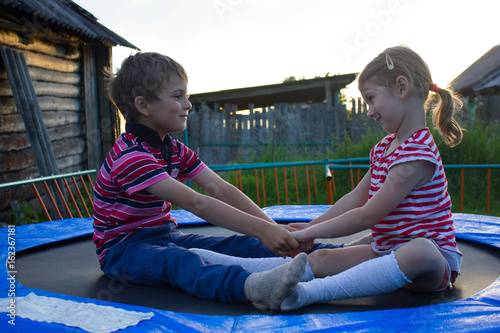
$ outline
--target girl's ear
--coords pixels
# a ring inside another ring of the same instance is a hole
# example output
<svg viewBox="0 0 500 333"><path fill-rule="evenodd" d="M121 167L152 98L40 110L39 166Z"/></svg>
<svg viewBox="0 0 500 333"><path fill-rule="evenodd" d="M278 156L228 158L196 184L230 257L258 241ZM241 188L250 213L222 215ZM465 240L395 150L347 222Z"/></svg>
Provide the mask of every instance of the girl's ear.
<svg viewBox="0 0 500 333"><path fill-rule="evenodd" d="M150 114L147 100L142 96L137 96L134 100L134 104L138 112L142 115L148 117Z"/></svg>
<svg viewBox="0 0 500 333"><path fill-rule="evenodd" d="M404 76L398 76L396 79L396 86L398 94L403 99L409 96L410 90L410 85L408 80L409 79Z"/></svg>

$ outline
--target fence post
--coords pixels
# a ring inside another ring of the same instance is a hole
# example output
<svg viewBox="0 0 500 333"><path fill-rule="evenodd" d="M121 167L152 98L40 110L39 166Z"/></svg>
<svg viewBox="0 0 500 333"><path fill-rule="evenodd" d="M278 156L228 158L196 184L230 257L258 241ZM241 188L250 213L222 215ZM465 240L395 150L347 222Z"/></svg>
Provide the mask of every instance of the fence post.
<svg viewBox="0 0 500 333"><path fill-rule="evenodd" d="M332 188L331 181L332 183L332 178L328 163L328 160L325 160L324 165L325 172L326 176L326 180L327 198L327 204L329 205L333 205L333 197Z"/></svg>

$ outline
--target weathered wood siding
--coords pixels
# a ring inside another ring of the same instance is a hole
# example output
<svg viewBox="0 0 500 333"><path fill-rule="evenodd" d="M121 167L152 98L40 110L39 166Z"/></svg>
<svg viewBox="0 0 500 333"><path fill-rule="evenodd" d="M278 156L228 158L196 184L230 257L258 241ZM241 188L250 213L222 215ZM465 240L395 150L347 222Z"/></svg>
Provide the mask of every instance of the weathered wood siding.
<svg viewBox="0 0 500 333"><path fill-rule="evenodd" d="M0 45L23 51L42 113L42 117L50 138L60 172L68 172L86 169L85 114L82 105L81 53L75 45L64 45L52 44L35 39L28 44L24 44L22 37L12 32L0 30ZM0 68L0 107L1 111L0 124L0 182L7 182L39 176L34 157L22 118L17 111L12 95L12 91L3 64ZM17 190L14 198L10 192L0 194L0 210L6 207L11 199L17 200L23 197L23 192Z"/></svg>

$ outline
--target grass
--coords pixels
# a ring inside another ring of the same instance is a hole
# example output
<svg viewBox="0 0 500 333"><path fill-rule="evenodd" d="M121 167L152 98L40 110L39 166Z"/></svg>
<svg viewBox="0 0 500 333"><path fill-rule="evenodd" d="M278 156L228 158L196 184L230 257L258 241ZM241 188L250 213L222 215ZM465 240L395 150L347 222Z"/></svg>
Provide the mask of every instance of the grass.
<svg viewBox="0 0 500 333"><path fill-rule="evenodd" d="M255 170L241 170L241 187L244 193L261 206L308 204L317 205L327 204L327 184L325 180L325 173L323 165L316 165L307 167L303 166L291 167L286 167L286 187L285 183L285 171L283 167L264 169L264 184L262 180L262 171L258 169L258 193L256 185ZM465 131L463 141L459 146L452 148L445 145L436 130L432 131L440 152L444 165L459 164L500 164L500 125L493 123L476 126L474 130L469 129ZM381 132L368 132L359 143L354 143L350 140L341 141L335 138L332 139L332 145L323 154L313 153L306 155L289 153L294 151L294 147L280 146L268 148L245 163L253 163L301 161L317 161L327 159L339 159L361 157L368 157L371 149L385 134ZM486 214L487 190L487 169L466 169L464 173L463 204L463 213ZM454 212L461 212L461 169L447 169L446 171ZM490 200L490 208L489 215L500 216L500 169L491 169ZM335 181L334 201L338 200L352 189L351 171L347 170L334 170L333 174ZM24 206L10 216L13 223L20 224L26 223L25 219L34 210ZM233 184L240 184L240 174L236 183L235 178L235 172L220 172L221 177ZM353 170L354 186L367 170ZM277 191L275 184L275 171L278 179L279 186ZM196 184L192 183L194 189L203 192ZM38 216L38 217L43 221L45 216ZM263 191L263 184L265 188L265 199Z"/></svg>
<svg viewBox="0 0 500 333"><path fill-rule="evenodd" d="M458 146L452 149L445 144L436 130L432 130L445 166L452 164L500 164L500 126L493 123L481 126L477 125L474 130L468 129L464 132L463 142ZM246 163L260 163L274 161L300 161L362 157L368 157L371 148L386 134L382 133L370 132L358 143L353 143L348 139L328 149L327 153L322 156L316 154L295 156L290 154L286 146L270 148L252 161ZM285 197L284 172L283 168L277 168L279 183L279 202L275 184L275 178L274 169L264 169L264 182L266 190L266 200L264 205L262 190L261 170L258 171L259 185L259 195L256 189L255 170L242 170L242 190L253 200L263 206L281 205L286 204ZM487 169L465 169L464 178L463 213L486 214L487 190ZM288 204L308 204L306 167L302 166L296 168L297 177L298 201L293 169L289 167L286 171L289 200ZM312 168L309 166L310 199L311 204L327 204L326 185L323 166L316 165L314 169L316 180L316 192L314 188ZM454 212L461 212L461 169L447 169L446 171ZM490 215L500 216L500 169L491 169L490 200ZM352 189L350 170L334 170L335 186L334 201L338 200ZM235 185L234 172L222 172L220 176ZM354 170L354 182L357 183L358 171ZM359 178L363 177L365 170L359 170Z"/></svg>

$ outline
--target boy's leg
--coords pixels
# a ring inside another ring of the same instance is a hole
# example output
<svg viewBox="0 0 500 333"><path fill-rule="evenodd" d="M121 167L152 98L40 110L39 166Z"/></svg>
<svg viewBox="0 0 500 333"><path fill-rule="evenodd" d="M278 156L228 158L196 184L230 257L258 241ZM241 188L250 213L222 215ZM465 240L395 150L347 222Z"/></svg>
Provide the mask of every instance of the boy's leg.
<svg viewBox="0 0 500 333"><path fill-rule="evenodd" d="M167 241L163 242L154 241L145 241L137 242L134 238L127 243L115 245L108 253L101 267L108 277L118 280L125 280L133 283L160 286L166 286L170 285L179 288L192 295L204 298L226 302L245 302L246 298L243 290L244 282L250 274L238 266L232 266L212 265L208 264L197 254Z"/></svg>
<svg viewBox="0 0 500 333"><path fill-rule="evenodd" d="M111 278L137 283L156 285L171 285L182 289L188 293L198 297L227 302L250 302L270 308L278 308L282 300L291 293L303 274L307 260L305 256L300 260L296 260L267 272L252 274L239 266L219 265L209 264L197 254L173 243L169 234L161 234L161 230L146 231L137 237L133 237L122 244L117 244L110 250L103 263L102 269Z"/></svg>
<svg viewBox="0 0 500 333"><path fill-rule="evenodd" d="M232 256L247 258L256 258L277 257L276 254L271 251L257 238L243 235L221 236L211 236L196 234L184 234L178 231L173 231L179 235L176 236L176 244L186 248L200 248ZM321 249L331 249L341 247L344 245L339 245L324 243L316 243L311 250L311 252Z"/></svg>
<svg viewBox="0 0 500 333"><path fill-rule="evenodd" d="M289 262L293 259L289 257L285 258L280 257L258 258L244 258L231 256L208 250L202 249L194 248L190 250L200 255L207 261L213 264L232 265L236 265L240 266L247 271L251 272L251 273L267 271ZM314 275L308 262L306 264L305 272L300 281L305 282L313 279Z"/></svg>

